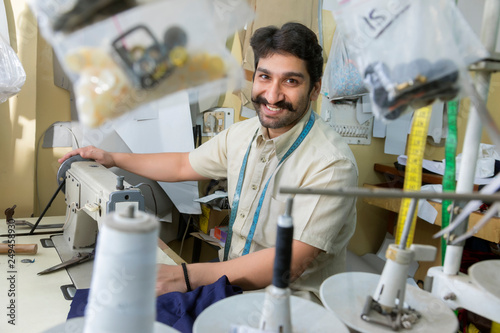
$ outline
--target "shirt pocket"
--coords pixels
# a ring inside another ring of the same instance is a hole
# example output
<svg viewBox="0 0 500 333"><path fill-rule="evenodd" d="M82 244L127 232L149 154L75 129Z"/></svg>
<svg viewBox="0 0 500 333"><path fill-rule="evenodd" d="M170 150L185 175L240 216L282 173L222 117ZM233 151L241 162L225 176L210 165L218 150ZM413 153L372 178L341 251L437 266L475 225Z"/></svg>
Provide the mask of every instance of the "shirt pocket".
<svg viewBox="0 0 500 333"><path fill-rule="evenodd" d="M279 216L285 213L286 202L278 200L272 197L271 197L267 211L268 212L267 216L263 219L258 222L262 222L262 227L258 229L261 229L260 239L258 242L262 248L274 247L275 246L277 231L277 224Z"/></svg>

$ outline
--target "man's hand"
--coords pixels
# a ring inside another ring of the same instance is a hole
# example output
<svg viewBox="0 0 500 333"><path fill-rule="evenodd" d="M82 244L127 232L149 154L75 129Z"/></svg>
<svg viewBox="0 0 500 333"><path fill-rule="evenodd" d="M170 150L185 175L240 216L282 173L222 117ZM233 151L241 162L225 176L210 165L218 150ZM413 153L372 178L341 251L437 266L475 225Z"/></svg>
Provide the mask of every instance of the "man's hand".
<svg viewBox="0 0 500 333"><path fill-rule="evenodd" d="M170 292L178 291L179 292L187 292L187 288L184 277L181 265L175 265L157 264L157 270L156 295L158 296ZM189 273L189 267L188 269L188 275Z"/></svg>
<svg viewBox="0 0 500 333"><path fill-rule="evenodd" d="M108 168L112 167L116 165L112 156L111 153L105 151L97 148L93 146L88 146L86 147L77 149L70 152L66 154L58 160L59 164L63 162L72 156L79 155L84 158L88 159L92 159L99 163Z"/></svg>

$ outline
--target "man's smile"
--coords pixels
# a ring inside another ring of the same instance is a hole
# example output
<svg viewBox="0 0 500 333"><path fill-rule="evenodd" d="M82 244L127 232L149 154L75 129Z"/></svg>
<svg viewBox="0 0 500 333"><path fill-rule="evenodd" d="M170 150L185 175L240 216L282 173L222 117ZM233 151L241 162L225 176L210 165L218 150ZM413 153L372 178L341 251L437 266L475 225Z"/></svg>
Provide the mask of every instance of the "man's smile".
<svg viewBox="0 0 500 333"><path fill-rule="evenodd" d="M266 105L267 108L272 111L276 112L281 110L283 108L275 108L268 105Z"/></svg>
<svg viewBox="0 0 500 333"><path fill-rule="evenodd" d="M284 112L286 112L286 109L282 108L283 107L272 106L268 104L260 104L261 106L261 111L267 116L276 116Z"/></svg>
<svg viewBox="0 0 500 333"><path fill-rule="evenodd" d="M287 111L294 112L296 111L291 103L288 102L283 100L281 101L276 102L276 104L270 104L267 99L262 96L258 96L254 98L252 98L252 102L259 104L266 109L262 110L267 114L272 115L277 114L283 111Z"/></svg>

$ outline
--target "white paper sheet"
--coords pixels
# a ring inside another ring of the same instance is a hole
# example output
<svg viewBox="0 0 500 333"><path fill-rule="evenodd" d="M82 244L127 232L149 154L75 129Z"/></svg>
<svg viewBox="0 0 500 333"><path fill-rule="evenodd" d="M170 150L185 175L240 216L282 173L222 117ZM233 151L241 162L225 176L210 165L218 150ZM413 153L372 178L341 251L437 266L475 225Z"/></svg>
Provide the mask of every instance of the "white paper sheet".
<svg viewBox="0 0 500 333"><path fill-rule="evenodd" d="M226 198L228 197L228 193L224 191L215 191L215 192L211 194L198 199L195 199L195 201L202 203L209 203L212 201L221 199Z"/></svg>
<svg viewBox="0 0 500 333"><path fill-rule="evenodd" d="M428 201L424 199L420 199L418 203L418 207L417 216L423 220L429 223L434 224L436 220L438 212L437 211Z"/></svg>
<svg viewBox="0 0 500 333"><path fill-rule="evenodd" d="M428 131L428 135L432 137L435 143L440 143L443 136L443 124L444 102L435 102L432 106L432 111Z"/></svg>
<svg viewBox="0 0 500 333"><path fill-rule="evenodd" d="M361 124L362 124L374 116L371 111L371 106L369 100L367 99L360 98L356 104L356 118L360 125Z"/></svg>
<svg viewBox="0 0 500 333"><path fill-rule="evenodd" d="M42 148L57 147L72 147L74 139L71 132L72 123L68 122L55 122L47 129L43 138Z"/></svg>
<svg viewBox="0 0 500 333"><path fill-rule="evenodd" d="M396 120L391 122L387 125L386 132L386 137L384 149L384 153L389 154L396 155L400 155L405 153L406 148L406 144L408 136L407 134L410 127L411 119L413 113L409 113L400 117Z"/></svg>
<svg viewBox="0 0 500 333"><path fill-rule="evenodd" d="M241 111L241 116L247 118L251 118L256 116L257 115L255 110L248 108L244 106L242 106Z"/></svg>
<svg viewBox="0 0 500 333"><path fill-rule="evenodd" d="M140 108L140 110L136 110L136 112L133 112L133 119L138 121L147 120L151 120L158 119L158 114L159 110L157 101L155 101Z"/></svg>
<svg viewBox="0 0 500 333"><path fill-rule="evenodd" d="M422 162L422 167L427 170L437 174L444 175L445 167L445 165L443 161L433 161L425 159L423 159ZM398 163L402 165L406 165L408 157L405 155L399 155L397 159Z"/></svg>
<svg viewBox="0 0 500 333"><path fill-rule="evenodd" d="M361 98L361 102L363 107L363 111L364 113L368 113L373 114L372 109L370 96L368 95L364 95L359 98Z"/></svg>
<svg viewBox="0 0 500 333"><path fill-rule="evenodd" d="M201 208L199 204L193 200L198 198L198 183L195 181L187 181L185 182L170 183L162 182L158 182L159 184L167 194L174 204L179 211L180 212L186 214L201 214Z"/></svg>
<svg viewBox="0 0 500 333"><path fill-rule="evenodd" d="M491 181L494 174L495 160L499 160L499 158L486 158L481 155L477 158L476 167L476 172L474 180L474 184L480 185L489 184ZM444 175L445 171L445 160L439 161L434 161L423 159L422 164L423 168L429 171L440 175ZM456 180L458 180L461 162L461 153L456 158ZM397 159L398 163L402 165L407 165L407 155L400 155ZM491 145L481 144L481 148L480 151L484 151L483 148L492 147Z"/></svg>
<svg viewBox="0 0 500 333"><path fill-rule="evenodd" d="M187 92L180 92L156 101L126 115L113 125L118 134L134 153L179 152L188 152L194 150L194 142L192 132L192 124L189 103L189 98ZM199 203L193 201L198 198L198 182L190 182L170 183L158 182L181 213L190 214L201 214L201 209Z"/></svg>
<svg viewBox="0 0 500 333"><path fill-rule="evenodd" d="M382 121L376 118L374 119L373 132L373 137L380 138L385 138L386 134L386 128L387 128L386 124Z"/></svg>

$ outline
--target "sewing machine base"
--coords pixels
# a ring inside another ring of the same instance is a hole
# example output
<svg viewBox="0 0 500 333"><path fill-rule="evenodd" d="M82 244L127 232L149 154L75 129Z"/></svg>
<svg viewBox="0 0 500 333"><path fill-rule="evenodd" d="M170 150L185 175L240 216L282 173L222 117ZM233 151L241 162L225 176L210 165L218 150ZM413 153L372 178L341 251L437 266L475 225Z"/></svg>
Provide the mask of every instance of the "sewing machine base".
<svg viewBox="0 0 500 333"><path fill-rule="evenodd" d="M78 289L89 288L91 280L93 265L93 261L89 261L70 267L66 268L66 270L76 288ZM75 250L71 248L68 242L66 242L63 235L52 235L51 239L58 254L62 262L66 261L74 257L79 253L87 252L91 252L95 249L91 248Z"/></svg>

